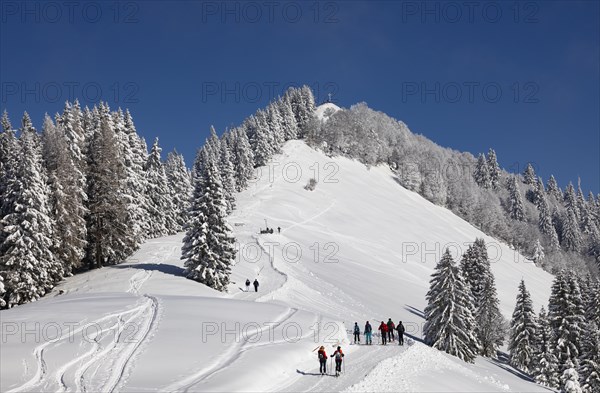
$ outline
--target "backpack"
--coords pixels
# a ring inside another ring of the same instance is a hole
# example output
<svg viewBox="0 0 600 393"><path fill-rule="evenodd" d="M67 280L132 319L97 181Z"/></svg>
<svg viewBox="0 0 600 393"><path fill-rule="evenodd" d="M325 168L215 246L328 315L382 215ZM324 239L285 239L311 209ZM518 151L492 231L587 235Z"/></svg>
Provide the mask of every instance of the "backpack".
<svg viewBox="0 0 600 393"><path fill-rule="evenodd" d="M343 355L341 352L342 351L336 351L335 358L337 360L341 360L341 359Z"/></svg>
<svg viewBox="0 0 600 393"><path fill-rule="evenodd" d="M319 351L318 356L319 360L324 360L325 358L325 356L323 352L321 351Z"/></svg>
<svg viewBox="0 0 600 393"><path fill-rule="evenodd" d="M354 333L360 333L360 330L358 326L356 325L354 328Z"/></svg>
<svg viewBox="0 0 600 393"><path fill-rule="evenodd" d="M405 331L404 325L400 324L397 329L399 332L403 334Z"/></svg>

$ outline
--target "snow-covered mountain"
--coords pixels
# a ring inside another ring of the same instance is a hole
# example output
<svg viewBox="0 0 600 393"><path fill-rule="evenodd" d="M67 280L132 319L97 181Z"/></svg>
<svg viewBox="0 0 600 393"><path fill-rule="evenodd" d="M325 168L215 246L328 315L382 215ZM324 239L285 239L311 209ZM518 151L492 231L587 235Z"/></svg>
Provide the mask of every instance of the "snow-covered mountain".
<svg viewBox="0 0 600 393"><path fill-rule="evenodd" d="M356 161L340 157L332 158L307 146L304 142L295 140L285 143L282 154L277 155L264 167L258 168L255 181L237 196L237 208L229 218L238 242L238 257L228 294L221 294L182 276L181 235L150 240L125 263L71 277L42 300L2 312L2 338L0 386L1 391L336 391L547 391L505 364L482 358L469 365L420 343L426 293L433 268L447 247L458 257L476 237L486 239L503 315L511 317L520 278L524 278L537 311L548 300L552 276L538 268L508 246L489 237L449 211L400 186L389 167L368 167ZM403 320L412 346L352 346L346 330L369 319L374 326L386 319ZM329 353L337 343L346 349L345 373L338 379L320 376L314 348L324 343ZM259 290L246 292L244 281L259 279ZM304 188L311 177L318 181L313 192ZM274 234L258 234L266 226L274 229Z"/></svg>

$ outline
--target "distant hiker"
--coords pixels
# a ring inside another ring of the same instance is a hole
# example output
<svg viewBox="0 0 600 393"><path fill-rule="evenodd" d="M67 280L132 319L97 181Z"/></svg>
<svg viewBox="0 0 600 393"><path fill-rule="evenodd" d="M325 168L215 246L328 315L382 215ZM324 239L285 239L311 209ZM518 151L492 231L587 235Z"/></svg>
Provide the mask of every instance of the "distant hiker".
<svg viewBox="0 0 600 393"><path fill-rule="evenodd" d="M364 329L365 339L367 345L372 345L372 327L369 322L370 321L367 321Z"/></svg>
<svg viewBox="0 0 600 393"><path fill-rule="evenodd" d="M403 339L403 335L405 331L405 328L401 321L399 321L399 322L396 329L398 333L399 343L399 345L403 345L404 343Z"/></svg>
<svg viewBox="0 0 600 393"><path fill-rule="evenodd" d="M270 234L273 234L274 232L273 228L270 228L269 231Z"/></svg>
<svg viewBox="0 0 600 393"><path fill-rule="evenodd" d="M321 375L322 375L326 374L327 354L326 354L324 346L320 346L318 353L318 358L320 366L320 371Z"/></svg>
<svg viewBox="0 0 600 393"><path fill-rule="evenodd" d="M249 292L250 287L251 283L251 282L248 278L245 283L246 285L246 292Z"/></svg>
<svg viewBox="0 0 600 393"><path fill-rule="evenodd" d="M281 231L281 227L276 228L278 229L278 232L280 235Z"/></svg>
<svg viewBox="0 0 600 393"><path fill-rule="evenodd" d="M255 290L256 293L258 290L259 283L257 279L255 279L253 283Z"/></svg>
<svg viewBox="0 0 600 393"><path fill-rule="evenodd" d="M340 375L338 374L341 373L342 358L345 356L342 351L340 346L338 346L337 349L331 357L335 357L335 362L336 366L335 369L336 373L336 377Z"/></svg>
<svg viewBox="0 0 600 393"><path fill-rule="evenodd" d="M354 343L356 344L357 342L360 343L360 329L357 323L358 322L355 322L354 329Z"/></svg>
<svg viewBox="0 0 600 393"><path fill-rule="evenodd" d="M387 325L382 321L378 329L381 333L381 335L382 345L386 345L386 341L388 329Z"/></svg>
<svg viewBox="0 0 600 393"><path fill-rule="evenodd" d="M391 318L390 317L387 323L388 331L388 342L392 342L395 341L394 332L395 328L395 324L393 322Z"/></svg>

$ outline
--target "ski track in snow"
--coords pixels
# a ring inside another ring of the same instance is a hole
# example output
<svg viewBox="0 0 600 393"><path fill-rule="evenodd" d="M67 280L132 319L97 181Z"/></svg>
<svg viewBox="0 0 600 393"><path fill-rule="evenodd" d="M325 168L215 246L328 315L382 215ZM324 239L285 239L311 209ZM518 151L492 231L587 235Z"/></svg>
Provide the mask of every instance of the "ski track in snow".
<svg viewBox="0 0 600 393"><path fill-rule="evenodd" d="M235 362L239 357L240 353L262 346L251 342L252 338L262 334L269 329L275 329L280 326L285 322L291 319L299 310L294 308L289 308L275 320L275 324L270 326L264 326L256 330L248 337L244 341L240 338L212 363L185 378L162 389L160 391L179 392L187 392L192 388L202 382L207 380L214 375ZM270 342L262 345L269 345L276 342Z"/></svg>

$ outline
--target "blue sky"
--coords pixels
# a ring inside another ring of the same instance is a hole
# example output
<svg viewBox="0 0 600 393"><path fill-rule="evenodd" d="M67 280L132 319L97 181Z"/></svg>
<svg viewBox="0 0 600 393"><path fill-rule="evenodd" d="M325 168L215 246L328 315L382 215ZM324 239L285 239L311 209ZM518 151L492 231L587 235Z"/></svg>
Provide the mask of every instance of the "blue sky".
<svg viewBox="0 0 600 393"><path fill-rule="evenodd" d="M4 0L0 4L0 109L7 109L15 126L26 109L40 128L43 114L61 110L65 100L77 96L83 104L92 105L100 99L131 109L138 131L150 141L158 135L165 152L174 148L183 153L189 165L213 124L219 132L238 123L291 85L310 84L320 102L331 92L334 102L346 107L361 101L406 123L412 131L424 135L441 145L476 154L494 147L504 168L521 171L527 162L533 162L545 181L552 172L562 187L581 176L584 192L600 193L600 24L600 4L594 1L488 2L479 3L427 1L368 2L350 1L261 1L257 2L219 1L25 2Z"/></svg>

